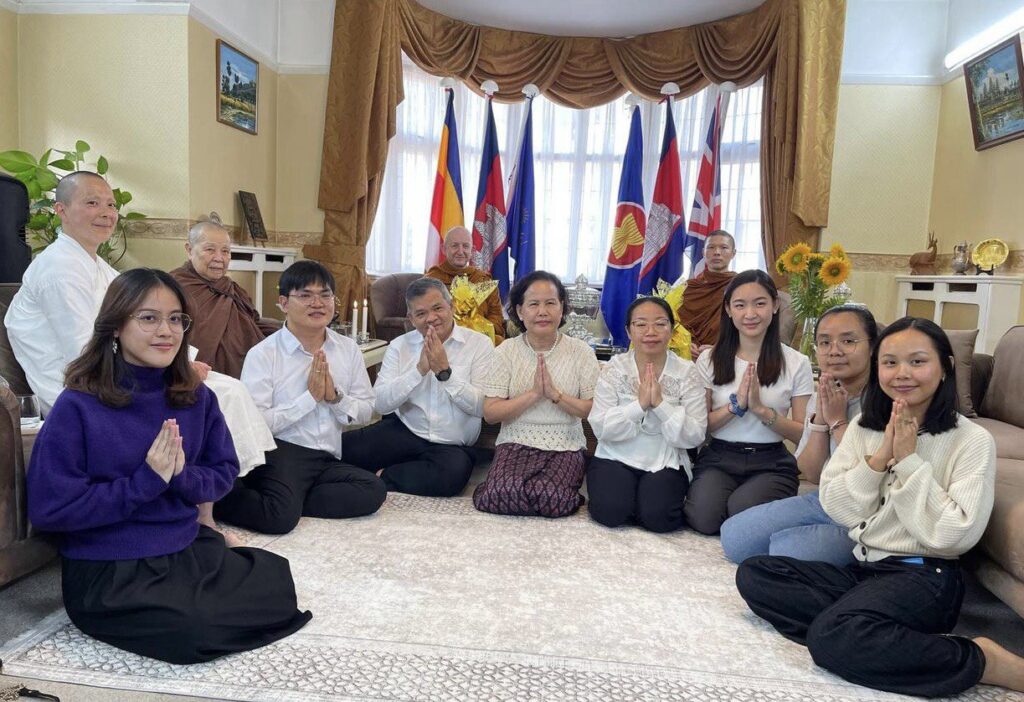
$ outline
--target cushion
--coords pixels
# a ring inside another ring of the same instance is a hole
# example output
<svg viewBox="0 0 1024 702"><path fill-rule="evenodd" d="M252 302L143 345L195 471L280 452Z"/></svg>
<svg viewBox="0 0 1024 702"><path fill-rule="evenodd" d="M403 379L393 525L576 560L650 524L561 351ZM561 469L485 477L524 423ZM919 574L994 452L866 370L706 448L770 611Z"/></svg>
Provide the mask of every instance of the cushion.
<svg viewBox="0 0 1024 702"><path fill-rule="evenodd" d="M992 375L980 409L980 415L996 419L1020 427L1024 427L1024 401L1021 396L1024 385L1024 331L1024 326L1015 326L1005 333L997 345L993 354L994 360Z"/></svg>
<svg viewBox="0 0 1024 702"><path fill-rule="evenodd" d="M957 393L959 401L959 412L965 416L973 418L978 416L971 394L971 379L974 350L978 329L972 330L945 330L953 349Z"/></svg>
<svg viewBox="0 0 1024 702"><path fill-rule="evenodd" d="M1024 580L1024 550L1022 546L1024 530L1024 461L1000 458L997 465L994 505L987 529L980 543L982 550L1007 571L1019 580Z"/></svg>
<svg viewBox="0 0 1024 702"><path fill-rule="evenodd" d="M996 443L997 457L1013 459L1024 462L1024 428L1006 423L998 420L984 417L976 417L972 421L985 429L992 435ZM1021 478L1024 480L1024 473Z"/></svg>
<svg viewBox="0 0 1024 702"><path fill-rule="evenodd" d="M23 370L16 359L7 334L3 321L7 311L7 305L0 303L0 376L6 380L15 394L22 395L32 394Z"/></svg>

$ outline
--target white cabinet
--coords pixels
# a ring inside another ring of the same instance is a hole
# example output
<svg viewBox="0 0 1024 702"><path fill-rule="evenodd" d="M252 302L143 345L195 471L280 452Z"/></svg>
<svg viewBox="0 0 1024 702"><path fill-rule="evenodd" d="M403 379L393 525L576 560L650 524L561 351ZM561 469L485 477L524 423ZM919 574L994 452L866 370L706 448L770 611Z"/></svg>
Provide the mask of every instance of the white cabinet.
<svg viewBox="0 0 1024 702"><path fill-rule="evenodd" d="M277 282L282 272L295 261L298 250L291 248L268 248L260 246L242 245L232 245L229 275L250 293L254 304L261 316L283 318L273 304L277 297Z"/></svg>

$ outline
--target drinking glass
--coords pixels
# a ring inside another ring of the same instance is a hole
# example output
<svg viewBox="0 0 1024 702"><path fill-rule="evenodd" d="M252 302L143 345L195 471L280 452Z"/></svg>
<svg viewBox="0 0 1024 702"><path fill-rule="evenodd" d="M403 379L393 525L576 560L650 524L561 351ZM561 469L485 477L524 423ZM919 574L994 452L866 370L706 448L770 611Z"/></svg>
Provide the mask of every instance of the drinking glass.
<svg viewBox="0 0 1024 702"><path fill-rule="evenodd" d="M18 400L21 420L20 421L21 427L25 428L37 426L41 422L40 408L38 398L34 395L19 395Z"/></svg>

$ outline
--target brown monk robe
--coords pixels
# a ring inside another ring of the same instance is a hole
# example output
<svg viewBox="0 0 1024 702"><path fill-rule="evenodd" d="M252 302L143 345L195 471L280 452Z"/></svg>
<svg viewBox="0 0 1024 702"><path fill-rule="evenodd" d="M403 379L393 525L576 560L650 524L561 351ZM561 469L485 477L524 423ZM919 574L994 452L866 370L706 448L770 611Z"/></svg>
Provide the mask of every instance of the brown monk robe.
<svg viewBox="0 0 1024 702"><path fill-rule="evenodd" d="M456 276L461 275L467 275L471 284L493 280L489 274L472 266L457 268L446 259L441 264L434 266L427 271L425 275L439 280L449 287ZM494 325L495 331L494 341L496 346L505 339L505 323L498 289L496 288L484 303L483 315Z"/></svg>
<svg viewBox="0 0 1024 702"><path fill-rule="evenodd" d="M716 344L718 338L720 318L725 289L736 273L731 271L717 272L706 270L695 278L688 280L683 296L683 302L677 313L681 324L690 332L693 344L699 346Z"/></svg>
<svg viewBox="0 0 1024 702"><path fill-rule="evenodd" d="M197 359L210 365L214 371L239 378L244 358L250 348L278 329L277 326L261 322L260 316L246 291L226 275L214 280L209 280L199 275L189 260L182 266L169 273L181 284L189 301L191 315L194 319L190 344L199 349Z"/></svg>

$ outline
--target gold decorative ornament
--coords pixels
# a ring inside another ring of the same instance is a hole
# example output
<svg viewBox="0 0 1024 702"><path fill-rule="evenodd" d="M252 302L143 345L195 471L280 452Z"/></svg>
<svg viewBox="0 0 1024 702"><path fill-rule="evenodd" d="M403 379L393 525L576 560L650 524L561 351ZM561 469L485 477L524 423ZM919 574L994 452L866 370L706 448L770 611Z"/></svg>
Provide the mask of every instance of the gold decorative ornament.
<svg viewBox="0 0 1024 702"><path fill-rule="evenodd" d="M487 299L498 286L498 282L494 279L477 283L471 283L466 275L459 275L454 278L451 284L451 292L453 300L453 316L457 325L485 334L493 344L495 332L493 323L484 316L483 305Z"/></svg>
<svg viewBox="0 0 1024 702"><path fill-rule="evenodd" d="M1007 260L1009 253L1009 248L1005 241L997 238L991 238L979 242L974 249L972 256L974 262L977 267L979 272L985 272L991 275L996 267L1002 264Z"/></svg>
<svg viewBox="0 0 1024 702"><path fill-rule="evenodd" d="M690 348L691 344L691 334L677 319L667 348L681 358L687 360L692 360ZM684 282L674 286L659 278L652 295L665 300L673 310L678 310L681 306L686 286Z"/></svg>

